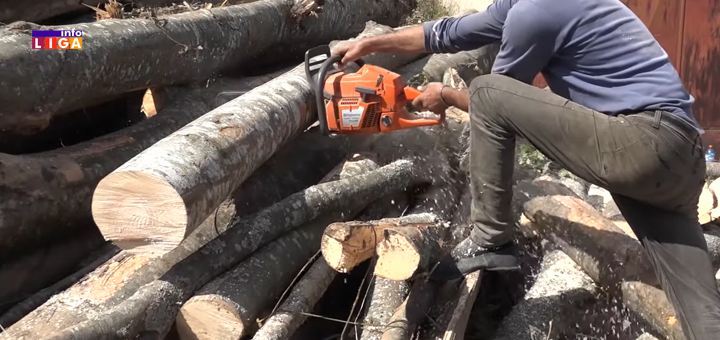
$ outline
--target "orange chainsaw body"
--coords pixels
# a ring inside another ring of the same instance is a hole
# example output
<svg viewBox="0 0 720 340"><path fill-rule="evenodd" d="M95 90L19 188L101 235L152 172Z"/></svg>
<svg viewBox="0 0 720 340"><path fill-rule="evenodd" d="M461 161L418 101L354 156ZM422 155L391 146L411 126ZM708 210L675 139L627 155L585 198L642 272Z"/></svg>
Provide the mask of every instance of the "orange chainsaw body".
<svg viewBox="0 0 720 340"><path fill-rule="evenodd" d="M400 75L378 66L357 62L360 67L357 72L347 72L343 70L334 69L330 72L326 71L332 63L339 61L340 56L330 56L328 49L321 52L328 53L327 57L322 68L314 73L311 69L311 59L306 53L306 67L309 81L317 83L316 93L318 104L318 118L325 133L346 134L365 134L389 132L402 129L441 124L444 119L444 114L438 119L419 117L407 111L406 106L422 92L412 87L406 87L404 81ZM318 91L321 86L323 91ZM315 55L321 54L316 51Z"/></svg>

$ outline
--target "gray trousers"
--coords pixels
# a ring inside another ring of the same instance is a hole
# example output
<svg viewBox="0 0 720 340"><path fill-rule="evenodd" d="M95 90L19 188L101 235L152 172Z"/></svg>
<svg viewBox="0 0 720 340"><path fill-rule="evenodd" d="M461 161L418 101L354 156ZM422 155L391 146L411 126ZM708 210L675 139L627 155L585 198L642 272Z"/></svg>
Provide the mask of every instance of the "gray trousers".
<svg viewBox="0 0 720 340"><path fill-rule="evenodd" d="M473 198L471 217L473 224L471 236L474 241L485 246L500 245L511 240L512 215L511 206L515 148L515 136L522 136L542 153L579 177L611 192L620 210L647 252L664 291L673 305L688 340L703 340L720 339L720 300L707 247L697 216L697 206L705 175L705 163L700 135L696 130L676 116L660 111L611 116L594 111L552 93L501 75L487 75L476 78L470 85L470 175Z"/></svg>

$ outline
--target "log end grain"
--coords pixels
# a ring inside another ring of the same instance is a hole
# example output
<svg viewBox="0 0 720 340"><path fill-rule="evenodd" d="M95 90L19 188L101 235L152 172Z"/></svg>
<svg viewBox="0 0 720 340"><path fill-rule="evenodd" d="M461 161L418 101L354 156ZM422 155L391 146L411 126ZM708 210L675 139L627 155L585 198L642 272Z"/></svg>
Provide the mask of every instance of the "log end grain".
<svg viewBox="0 0 720 340"><path fill-rule="evenodd" d="M321 239L321 249L323 256L330 267L341 273L347 273L356 266L371 257L375 250L375 244L381 240L383 227L370 225L354 227L351 223L347 223L339 222L328 225Z"/></svg>
<svg viewBox="0 0 720 340"><path fill-rule="evenodd" d="M173 187L161 178L137 171L123 171L111 173L100 181L93 195L92 204L92 214L95 222L106 240L111 241L120 248L134 254L142 254L148 256L161 255L176 247L186 236L187 212L183 199Z"/></svg>
<svg viewBox="0 0 720 340"><path fill-rule="evenodd" d="M236 312L237 308L234 302L219 295L212 294L196 296L187 301L182 307L179 312L176 320L178 333L181 340L199 340L203 339L222 340L236 339L235 335L240 334L244 334L249 324L249 320L243 320L241 316Z"/></svg>
<svg viewBox="0 0 720 340"><path fill-rule="evenodd" d="M412 277L416 270L421 266L422 256L420 249L404 235L396 232L391 229L387 229L383 239L377 246L378 259L375 268L375 275L384 278L392 280L406 280Z"/></svg>

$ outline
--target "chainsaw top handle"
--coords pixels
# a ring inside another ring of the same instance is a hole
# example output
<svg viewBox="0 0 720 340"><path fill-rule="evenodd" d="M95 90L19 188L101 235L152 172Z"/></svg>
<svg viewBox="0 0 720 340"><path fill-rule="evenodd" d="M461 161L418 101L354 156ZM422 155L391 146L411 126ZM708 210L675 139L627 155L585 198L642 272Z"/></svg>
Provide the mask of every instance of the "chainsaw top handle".
<svg viewBox="0 0 720 340"><path fill-rule="evenodd" d="M316 100L319 124L321 132L326 135L329 134L327 124L326 110L324 101L325 97L324 88L327 75L329 69L334 67L334 63L338 63L342 60L343 56L333 54L324 61L320 67L317 76L317 81L315 85ZM361 67L365 64L362 59L358 59L354 62Z"/></svg>

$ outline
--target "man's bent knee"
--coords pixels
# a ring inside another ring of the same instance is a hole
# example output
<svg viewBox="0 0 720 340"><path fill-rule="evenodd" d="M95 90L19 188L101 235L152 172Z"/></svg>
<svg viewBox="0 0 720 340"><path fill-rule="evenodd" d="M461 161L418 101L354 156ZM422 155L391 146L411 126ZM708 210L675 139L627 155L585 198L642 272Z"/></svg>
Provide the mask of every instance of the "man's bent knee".
<svg viewBox="0 0 720 340"><path fill-rule="evenodd" d="M497 108L498 100L497 95L497 85L508 80L509 78L505 76L496 74L488 74L486 75L478 76L471 81L469 88L470 101L469 106L469 110L470 118L473 120L492 118L496 116L500 112Z"/></svg>

